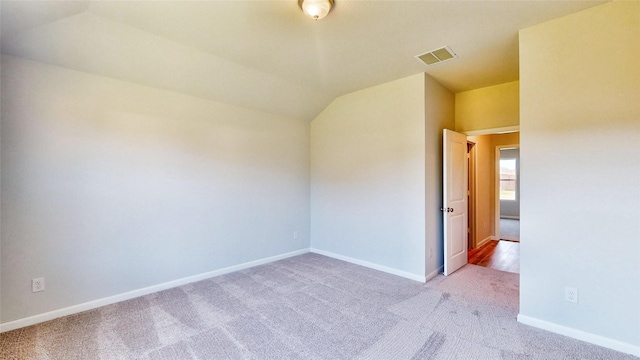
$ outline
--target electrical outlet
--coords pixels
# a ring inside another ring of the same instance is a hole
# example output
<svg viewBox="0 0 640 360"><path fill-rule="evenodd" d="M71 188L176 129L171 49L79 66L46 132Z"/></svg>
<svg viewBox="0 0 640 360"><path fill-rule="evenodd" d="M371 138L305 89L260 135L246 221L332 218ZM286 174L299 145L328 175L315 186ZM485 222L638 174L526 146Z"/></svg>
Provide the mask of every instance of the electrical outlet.
<svg viewBox="0 0 640 360"><path fill-rule="evenodd" d="M293 233L293 237L296 241L299 237L299 233L298 231L294 231Z"/></svg>
<svg viewBox="0 0 640 360"><path fill-rule="evenodd" d="M429 249L428 257L431 258L433 257L433 250L434 249L430 248Z"/></svg>
<svg viewBox="0 0 640 360"><path fill-rule="evenodd" d="M577 288L565 287L565 301L578 304L578 290Z"/></svg>
<svg viewBox="0 0 640 360"><path fill-rule="evenodd" d="M42 278L33 278L32 281L32 292L40 292L45 290L45 281L44 277L40 277Z"/></svg>

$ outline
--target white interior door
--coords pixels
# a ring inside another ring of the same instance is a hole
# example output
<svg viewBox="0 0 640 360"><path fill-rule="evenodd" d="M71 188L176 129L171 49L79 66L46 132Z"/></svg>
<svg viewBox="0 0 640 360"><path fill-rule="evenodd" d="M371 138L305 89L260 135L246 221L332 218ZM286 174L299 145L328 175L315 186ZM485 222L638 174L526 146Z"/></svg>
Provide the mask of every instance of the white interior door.
<svg viewBox="0 0 640 360"><path fill-rule="evenodd" d="M468 180L467 155L467 139L466 135L445 129L443 133L443 206L444 238L444 275L449 275L466 264L468 260L467 253L467 187Z"/></svg>

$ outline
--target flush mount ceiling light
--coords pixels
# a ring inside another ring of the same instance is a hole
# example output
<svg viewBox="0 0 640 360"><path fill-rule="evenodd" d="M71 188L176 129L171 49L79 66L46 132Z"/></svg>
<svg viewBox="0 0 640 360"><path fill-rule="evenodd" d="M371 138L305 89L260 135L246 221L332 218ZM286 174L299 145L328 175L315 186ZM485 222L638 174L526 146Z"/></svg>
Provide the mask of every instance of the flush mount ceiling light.
<svg viewBox="0 0 640 360"><path fill-rule="evenodd" d="M315 20L323 19L330 11L334 4L334 0L298 0L298 5L306 15Z"/></svg>

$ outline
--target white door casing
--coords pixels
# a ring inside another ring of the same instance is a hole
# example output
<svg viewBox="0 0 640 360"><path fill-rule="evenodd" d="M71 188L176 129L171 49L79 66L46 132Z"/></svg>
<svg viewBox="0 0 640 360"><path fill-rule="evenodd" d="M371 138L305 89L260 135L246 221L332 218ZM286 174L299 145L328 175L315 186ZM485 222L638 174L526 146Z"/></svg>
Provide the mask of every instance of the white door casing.
<svg viewBox="0 0 640 360"><path fill-rule="evenodd" d="M448 275L467 264L467 243L468 239L467 232L467 191L468 187L467 160L467 139L466 135L445 129L443 133L443 203L444 247L444 275Z"/></svg>

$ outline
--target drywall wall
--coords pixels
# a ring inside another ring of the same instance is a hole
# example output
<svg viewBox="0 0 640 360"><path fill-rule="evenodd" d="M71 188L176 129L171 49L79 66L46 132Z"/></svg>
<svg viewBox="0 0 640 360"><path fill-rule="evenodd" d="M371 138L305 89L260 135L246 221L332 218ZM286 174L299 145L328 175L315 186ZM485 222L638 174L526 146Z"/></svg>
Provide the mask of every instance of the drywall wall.
<svg viewBox="0 0 640 360"><path fill-rule="evenodd" d="M423 73L345 95L334 100L311 124L311 250L382 267L406 276L418 279L425 277L425 78Z"/></svg>
<svg viewBox="0 0 640 360"><path fill-rule="evenodd" d="M467 132L478 130L513 127L519 125L519 82L516 81L458 93L455 94L455 124L457 132Z"/></svg>
<svg viewBox="0 0 640 360"><path fill-rule="evenodd" d="M3 323L190 276L308 248L309 244L309 124L305 121L282 117L7 56L2 56L2 189L1 317ZM31 294L30 280L35 277L46 277L46 291Z"/></svg>
<svg viewBox="0 0 640 360"><path fill-rule="evenodd" d="M520 34L521 141L521 243L520 321L579 338L640 356L640 193L640 68L637 63L640 56L640 1L616 1L522 30ZM578 304L564 301L565 286L578 289Z"/></svg>
<svg viewBox="0 0 640 360"><path fill-rule="evenodd" d="M442 159L443 152L442 135L445 128L451 130L455 127L455 95L425 73L425 152L426 156L425 177L425 220L426 268L425 272L428 279L440 273L444 264L443 231L443 214L440 209L443 205L442 183L443 179Z"/></svg>

